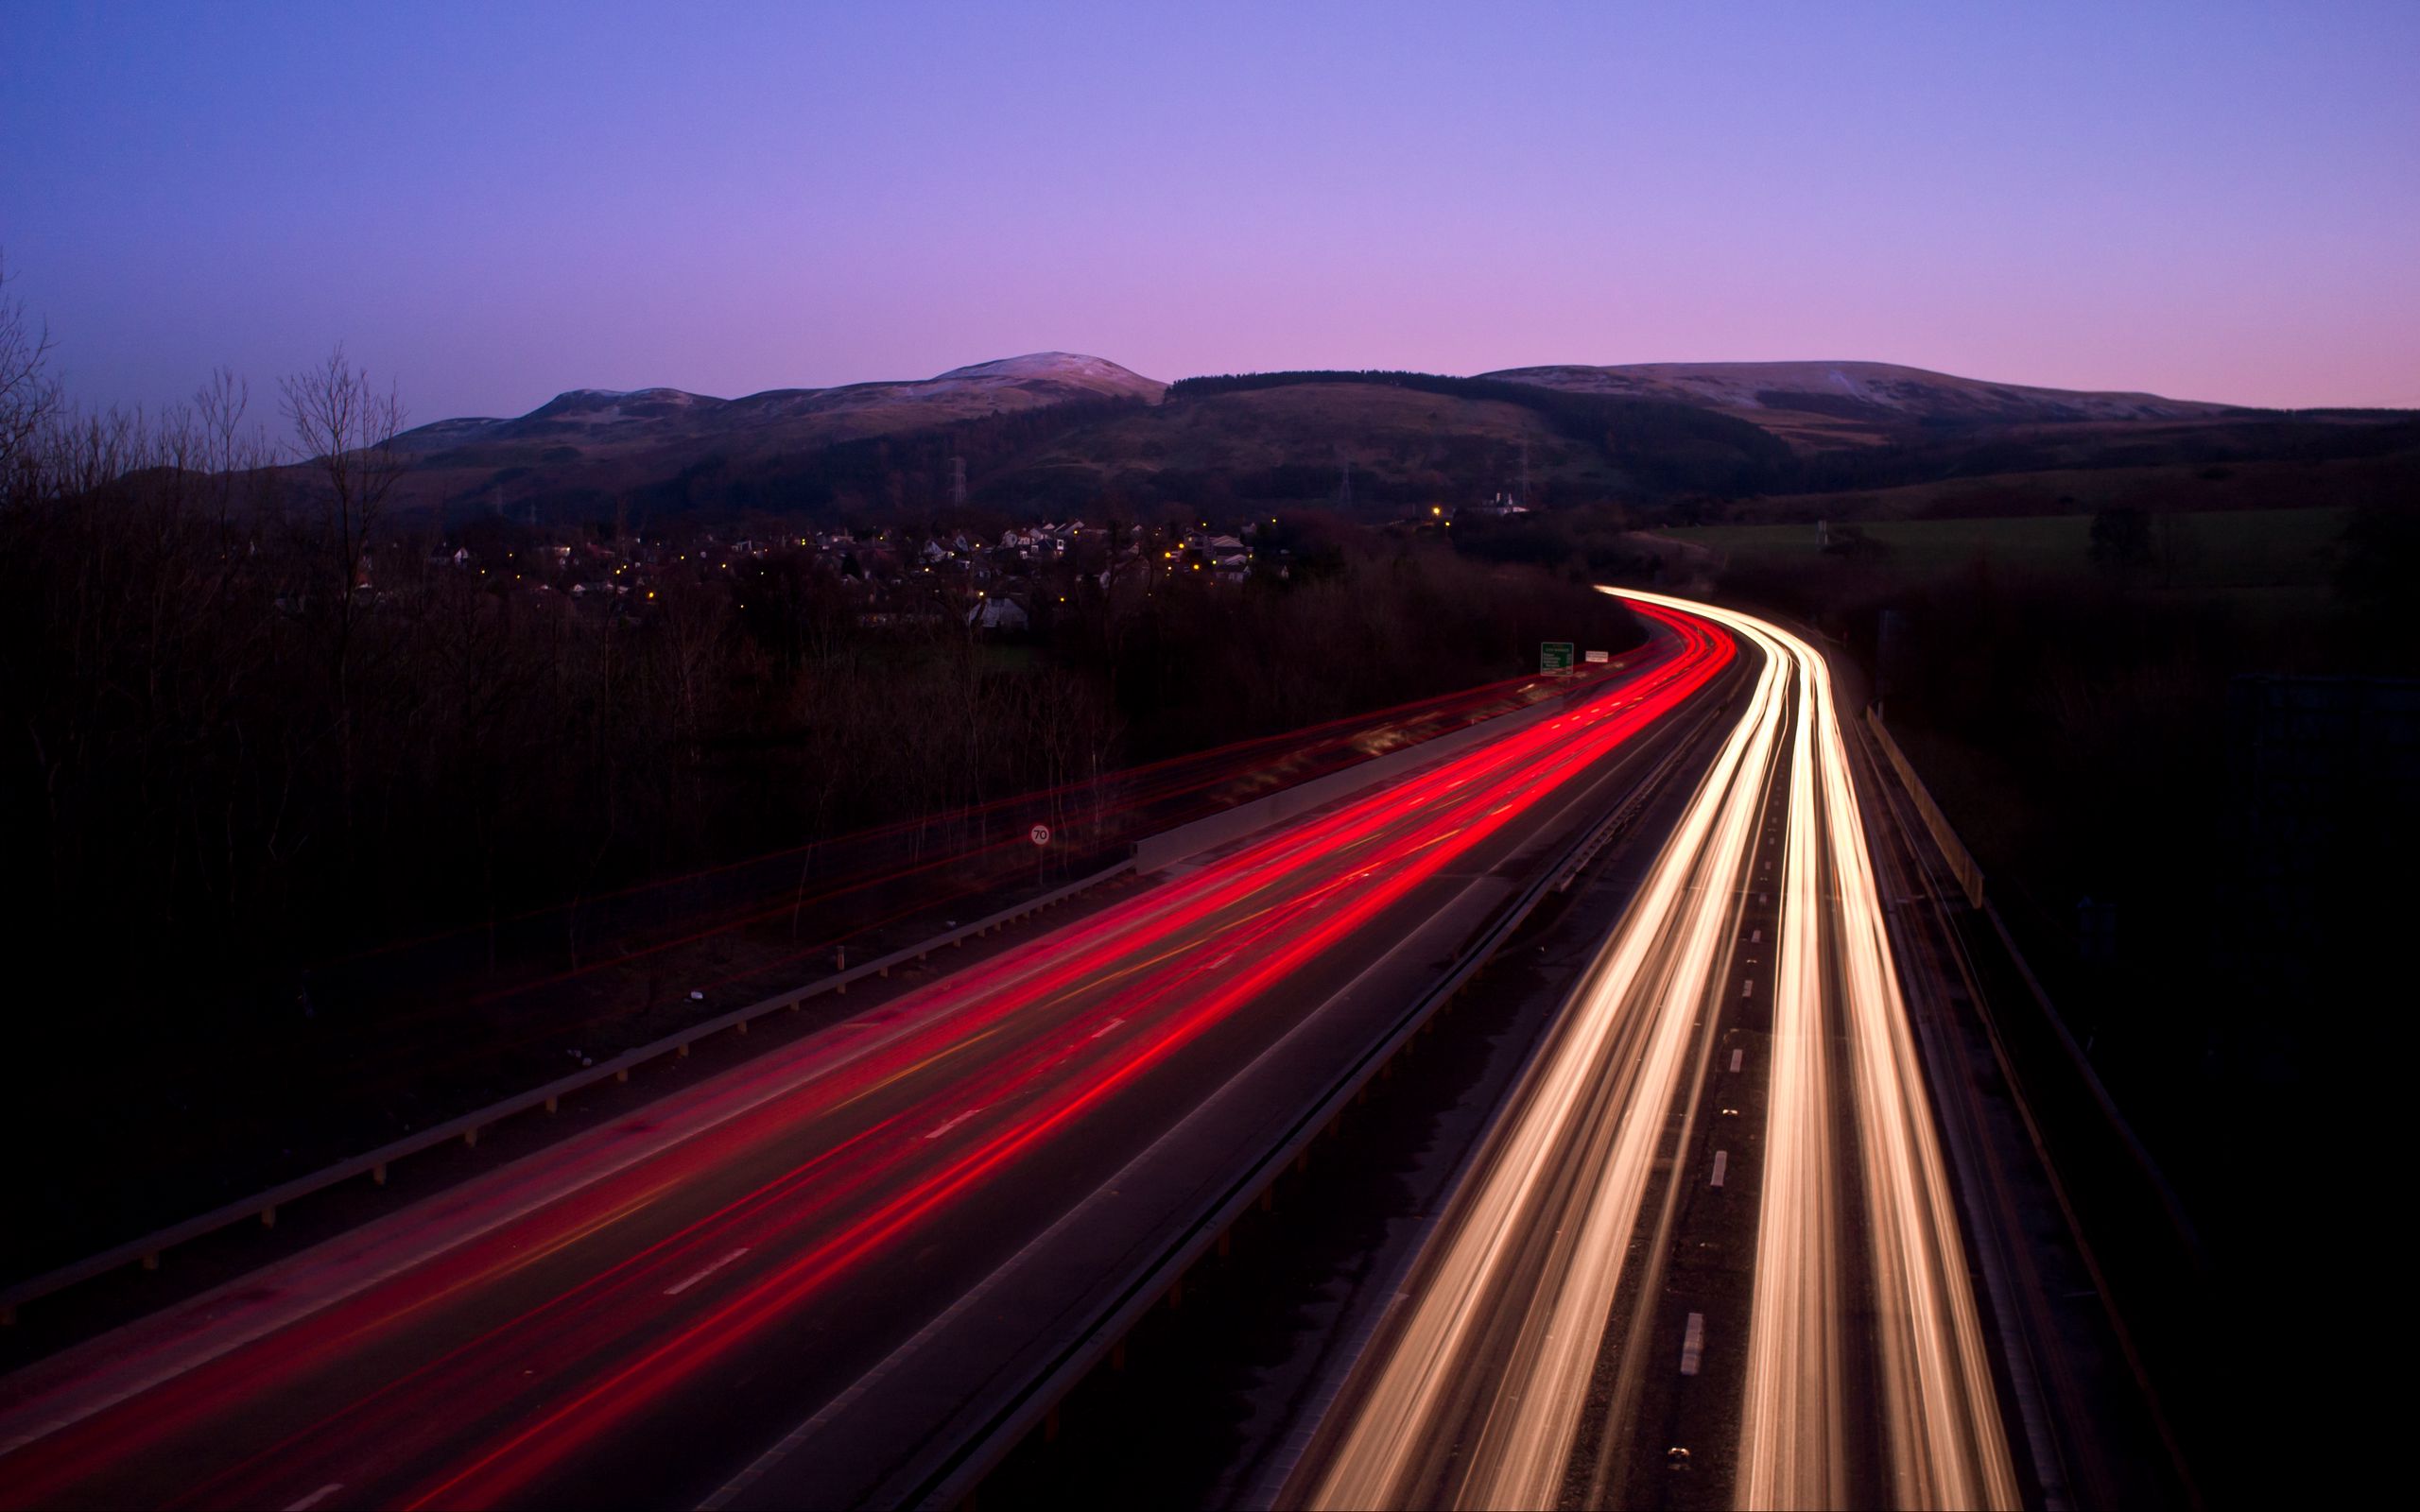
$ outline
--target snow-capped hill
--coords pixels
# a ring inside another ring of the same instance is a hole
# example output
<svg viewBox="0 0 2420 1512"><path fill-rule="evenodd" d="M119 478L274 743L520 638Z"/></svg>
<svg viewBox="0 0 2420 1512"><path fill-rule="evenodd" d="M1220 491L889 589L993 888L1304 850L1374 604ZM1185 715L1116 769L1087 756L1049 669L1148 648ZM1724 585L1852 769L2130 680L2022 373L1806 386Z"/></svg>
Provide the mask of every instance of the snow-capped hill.
<svg viewBox="0 0 2420 1512"><path fill-rule="evenodd" d="M544 458L557 466L581 460L723 444L749 451L807 448L1076 401L1158 400L1167 387L1105 359L1065 352L1041 352L966 366L929 379L853 384L835 387L773 389L728 400L664 387L633 390L573 388L518 418L443 420L397 437L399 447L453 467L524 465L533 443L564 455Z"/></svg>
<svg viewBox="0 0 2420 1512"><path fill-rule="evenodd" d="M936 384L971 381L1057 382L1115 397L1136 397L1155 402L1167 386L1162 382L1144 377L1114 362L1086 354L1048 352L989 361L951 369L930 381Z"/></svg>
<svg viewBox="0 0 2420 1512"><path fill-rule="evenodd" d="M718 405L728 402L665 387L628 391L579 389L566 391L522 419L532 420L583 417L602 423L624 419L657 419L700 406Z"/></svg>
<svg viewBox="0 0 2420 1512"><path fill-rule="evenodd" d="M392 438L391 444L401 450L413 453L436 452L480 438L508 421L493 417L466 417L440 421L401 433Z"/></svg>
<svg viewBox="0 0 2420 1512"><path fill-rule="evenodd" d="M1806 439L1826 429L1846 439L1847 428L1963 422L2010 424L2198 420L2230 413L2233 407L2135 392L2076 391L1977 380L1894 364L1859 361L1762 363L1640 364L1602 367L1559 366L1499 370L1484 377L1570 390L1674 401L1729 412Z"/></svg>

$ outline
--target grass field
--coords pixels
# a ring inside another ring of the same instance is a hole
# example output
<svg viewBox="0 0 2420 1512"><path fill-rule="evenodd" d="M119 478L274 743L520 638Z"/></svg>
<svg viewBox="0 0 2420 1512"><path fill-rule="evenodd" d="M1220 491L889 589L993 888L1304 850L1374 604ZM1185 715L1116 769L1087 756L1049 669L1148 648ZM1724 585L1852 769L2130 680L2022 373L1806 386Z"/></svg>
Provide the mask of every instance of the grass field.
<svg viewBox="0 0 2420 1512"><path fill-rule="evenodd" d="M2138 573L2145 585L2189 591L2315 588L2326 583L2335 564L2338 541L2352 511L2344 507L2168 514L2152 518L2153 564ZM1882 521L1859 526L1889 552L1876 565L1911 582L1958 573L1980 557L2001 573L2038 577L2084 577L2099 570L2089 556L2091 516L2080 514L2018 518ZM1657 532L1673 540L1700 545L1744 565L1784 566L1802 562L1812 571L1843 564L1841 558L1823 553L1813 524L1688 526Z"/></svg>

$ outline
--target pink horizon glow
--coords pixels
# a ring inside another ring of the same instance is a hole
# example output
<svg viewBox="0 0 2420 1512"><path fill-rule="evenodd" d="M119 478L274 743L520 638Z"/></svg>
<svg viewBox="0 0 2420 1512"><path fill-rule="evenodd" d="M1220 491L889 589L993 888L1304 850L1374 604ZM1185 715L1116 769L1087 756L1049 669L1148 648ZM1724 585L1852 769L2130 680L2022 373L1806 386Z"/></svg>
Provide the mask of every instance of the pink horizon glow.
<svg viewBox="0 0 2420 1512"><path fill-rule="evenodd" d="M89 404L174 403L218 364L251 378L256 405L335 340L400 387L414 421L527 412L564 388L671 387L717 395L904 377L1043 349L1090 352L1156 378L1308 366L1465 372L1550 363L1824 359L1889 361L1997 381L2262 404L2420 406L2420 112L2404 73L2420 49L2420 9L2385 4L2331 9L2323 26L2290 8L2036 9L1991 19L1922 8L1690 9L1634 7L1161 10L1129 7L741 9L684 18L613 7L373 12L20 7L0 72L0 120L21 148L0 163L0 243L14 297L50 326L69 392Z"/></svg>

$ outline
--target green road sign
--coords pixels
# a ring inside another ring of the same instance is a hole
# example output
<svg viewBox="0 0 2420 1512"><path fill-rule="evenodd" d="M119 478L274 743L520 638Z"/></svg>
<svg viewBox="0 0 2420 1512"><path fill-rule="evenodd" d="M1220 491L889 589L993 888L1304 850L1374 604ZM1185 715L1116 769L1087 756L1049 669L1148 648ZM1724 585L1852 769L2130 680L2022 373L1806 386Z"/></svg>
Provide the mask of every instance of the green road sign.
<svg viewBox="0 0 2420 1512"><path fill-rule="evenodd" d="M1541 644L1540 669L1542 674L1566 672L1572 668L1575 659L1575 643L1547 642Z"/></svg>

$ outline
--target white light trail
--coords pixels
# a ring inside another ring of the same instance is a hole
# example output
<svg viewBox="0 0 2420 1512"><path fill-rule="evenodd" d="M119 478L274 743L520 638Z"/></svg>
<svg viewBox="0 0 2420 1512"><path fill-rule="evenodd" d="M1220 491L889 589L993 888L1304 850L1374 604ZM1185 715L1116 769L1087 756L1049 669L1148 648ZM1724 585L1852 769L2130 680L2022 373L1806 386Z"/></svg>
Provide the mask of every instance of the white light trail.
<svg viewBox="0 0 2420 1512"><path fill-rule="evenodd" d="M1741 1009L1726 971L1771 778L1788 783L1780 874L1779 890L1769 1095L1735 1495L1741 1507L1849 1505L1854 1499L1914 1506L2015 1506L2018 1497L1944 1166L1888 940L1825 664L1798 638L1748 615L1656 594L1624 594L1709 618L1766 653L1754 692L1640 890L1554 1027L1422 1260L1404 1320L1386 1334L1307 1491L1320 1507L1556 1505L1668 1120L1695 1117L1685 1073L1726 1012ZM1850 1434L1880 1435L1892 1485L1851 1486ZM1843 1101L1853 1110L1859 1211L1841 1211L1843 1169L1832 1134ZM1850 1400L1845 1383L1853 1345L1878 1380L1880 1400ZM1844 1296L1858 1273L1871 1276L1871 1296Z"/></svg>
<svg viewBox="0 0 2420 1512"><path fill-rule="evenodd" d="M1317 1506L1374 1507L1418 1504L1535 1506L1555 1504L1603 1330L1652 1168L1663 1118L1678 1088L1693 1024L1711 1022L1721 991L1725 927L1743 875L1772 751L1786 717L1787 663L1769 656L1745 710L1633 903L1557 1023L1461 1197L1410 1314L1312 1497ZM1500 1383L1480 1381L1469 1356L1483 1349L1482 1326L1499 1322L1508 1287L1524 1291ZM1430 1452L1444 1423L1449 1435L1476 1419L1477 1436L1444 1486L1432 1483Z"/></svg>

